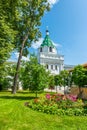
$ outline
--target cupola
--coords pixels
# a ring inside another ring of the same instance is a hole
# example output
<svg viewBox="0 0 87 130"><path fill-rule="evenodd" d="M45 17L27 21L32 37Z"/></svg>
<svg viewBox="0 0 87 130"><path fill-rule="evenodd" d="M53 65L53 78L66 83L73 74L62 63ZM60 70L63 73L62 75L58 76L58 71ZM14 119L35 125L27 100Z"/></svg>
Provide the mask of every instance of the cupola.
<svg viewBox="0 0 87 130"><path fill-rule="evenodd" d="M50 31L46 30L46 35L40 47L40 52L54 53L57 53L56 47L54 45L49 36L49 32Z"/></svg>

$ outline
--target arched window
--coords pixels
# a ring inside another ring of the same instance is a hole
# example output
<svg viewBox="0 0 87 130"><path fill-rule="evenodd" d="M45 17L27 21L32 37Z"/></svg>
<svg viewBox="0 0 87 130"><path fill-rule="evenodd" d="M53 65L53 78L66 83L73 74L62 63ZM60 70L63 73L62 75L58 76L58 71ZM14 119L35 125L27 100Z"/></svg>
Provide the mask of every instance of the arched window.
<svg viewBox="0 0 87 130"><path fill-rule="evenodd" d="M55 70L57 70L57 65L55 65Z"/></svg>
<svg viewBox="0 0 87 130"><path fill-rule="evenodd" d="M52 52L52 47L49 47L49 52Z"/></svg>
<svg viewBox="0 0 87 130"><path fill-rule="evenodd" d="M53 65L51 65L51 69L53 70Z"/></svg>
<svg viewBox="0 0 87 130"><path fill-rule="evenodd" d="M49 67L50 66L46 65L46 69L49 69Z"/></svg>
<svg viewBox="0 0 87 130"><path fill-rule="evenodd" d="M42 46L40 49L40 52L42 52Z"/></svg>

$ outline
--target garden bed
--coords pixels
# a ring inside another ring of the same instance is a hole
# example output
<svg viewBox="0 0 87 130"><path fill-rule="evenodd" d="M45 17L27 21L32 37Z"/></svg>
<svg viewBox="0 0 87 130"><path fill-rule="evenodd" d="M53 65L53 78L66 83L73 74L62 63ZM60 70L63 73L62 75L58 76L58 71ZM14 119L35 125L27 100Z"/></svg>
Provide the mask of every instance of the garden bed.
<svg viewBox="0 0 87 130"><path fill-rule="evenodd" d="M86 116L87 114L87 104L83 104L85 103L80 99L77 99L77 96L71 95L54 94L49 94L49 93L44 96L46 97L42 97L31 100L28 104L27 102L26 104L28 107L41 112L50 114L65 115L73 115L78 116L82 115Z"/></svg>

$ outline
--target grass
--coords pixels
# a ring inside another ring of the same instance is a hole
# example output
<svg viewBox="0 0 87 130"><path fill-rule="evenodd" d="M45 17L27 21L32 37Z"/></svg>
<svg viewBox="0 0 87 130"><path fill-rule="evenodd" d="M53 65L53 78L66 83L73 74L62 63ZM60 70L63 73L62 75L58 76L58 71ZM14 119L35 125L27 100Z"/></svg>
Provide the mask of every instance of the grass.
<svg viewBox="0 0 87 130"><path fill-rule="evenodd" d="M65 116L59 117L61 116L45 114L40 112L34 111L32 109L28 108L23 104L35 97L34 96L32 93L26 92L20 92L15 95L12 95L11 92L0 92L0 130L87 130L87 117L83 116ZM39 95L41 95L40 93Z"/></svg>

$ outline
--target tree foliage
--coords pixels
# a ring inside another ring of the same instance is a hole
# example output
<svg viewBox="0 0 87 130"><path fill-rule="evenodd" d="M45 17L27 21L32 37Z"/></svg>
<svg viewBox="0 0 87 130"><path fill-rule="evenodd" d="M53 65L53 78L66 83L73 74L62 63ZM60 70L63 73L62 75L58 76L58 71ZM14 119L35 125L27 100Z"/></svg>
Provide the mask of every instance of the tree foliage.
<svg viewBox="0 0 87 130"><path fill-rule="evenodd" d="M87 85L87 68L86 70L83 66L79 65L77 66L76 66L72 72L72 79L74 83L80 87L84 87L84 85Z"/></svg>
<svg viewBox="0 0 87 130"><path fill-rule="evenodd" d="M0 84L1 90L4 89L12 88L13 79L15 72L15 67L16 67L15 63L10 62L6 62L4 63L5 65L4 66L0 66L1 71L0 72Z"/></svg>
<svg viewBox="0 0 87 130"><path fill-rule="evenodd" d="M23 88L27 89L28 87L29 89L30 90L34 92L36 92L36 96L37 96L37 92L41 90L44 90L45 87L48 87L48 81L49 73L47 72L46 71L44 67L45 66L43 66L39 64L38 63L36 58L31 58L29 62L27 62L25 66L24 71L22 71L22 79L21 77L22 80Z"/></svg>
<svg viewBox="0 0 87 130"><path fill-rule="evenodd" d="M16 93L16 87L18 76L18 72L20 67L20 63L21 61L22 55L27 55L28 53L28 49L31 45L33 41L34 42L37 41L40 36L41 38L41 34L39 28L39 27L41 24L41 19L44 14L45 11L49 10L49 5L47 1L47 0L43 1L45 0L18 0L19 1L18 6L16 9L16 13L17 17L15 23L15 25L18 31L18 33L16 41L17 44L15 45L19 52L19 57L18 59L16 71L14 79L13 89L13 93Z"/></svg>
<svg viewBox="0 0 87 130"><path fill-rule="evenodd" d="M62 86L62 78L60 74L59 75L55 75L54 78L56 87L57 86L60 85L58 86Z"/></svg>
<svg viewBox="0 0 87 130"><path fill-rule="evenodd" d="M6 81L8 81L7 78L5 78L7 74L7 69L8 69L6 60L10 57L11 53L14 48L15 45L12 43L14 43L17 32L17 31L14 27L15 11L15 7L17 0L13 1L14 0L0 0L0 82L1 84L5 83L4 81L8 82Z"/></svg>
<svg viewBox="0 0 87 130"><path fill-rule="evenodd" d="M62 78L60 74L56 75L55 74L54 78L56 89L56 93L57 91L57 86L62 86Z"/></svg>
<svg viewBox="0 0 87 130"><path fill-rule="evenodd" d="M63 70L60 72L60 76L62 80L61 82L64 87L67 85L68 85L68 80L69 72L67 70Z"/></svg>
<svg viewBox="0 0 87 130"><path fill-rule="evenodd" d="M10 53L13 49L14 47L13 43L16 35L17 33L18 32L14 29L13 24L13 20L15 16L14 15L13 10L13 6L15 6L15 4L12 6L11 7L12 1L13 0L1 0L0 3L0 64L1 64L9 58L10 54Z"/></svg>
<svg viewBox="0 0 87 130"><path fill-rule="evenodd" d="M55 86L54 75L50 75L49 78L49 88L53 89Z"/></svg>
<svg viewBox="0 0 87 130"><path fill-rule="evenodd" d="M0 3L0 64L4 62L10 55L10 53L14 48L18 50L19 54L19 56L17 64L15 76L14 78L13 93L16 93L16 88L18 76L20 65L22 55L27 55L28 53L28 47L30 47L32 42L34 42L38 40L38 36L39 38L41 35L39 28L39 27L41 24L41 18L44 14L45 11L49 10L49 5L47 1L48 0L14 0L16 1L10 0L1 0ZM2 65L3 67L3 64Z"/></svg>

